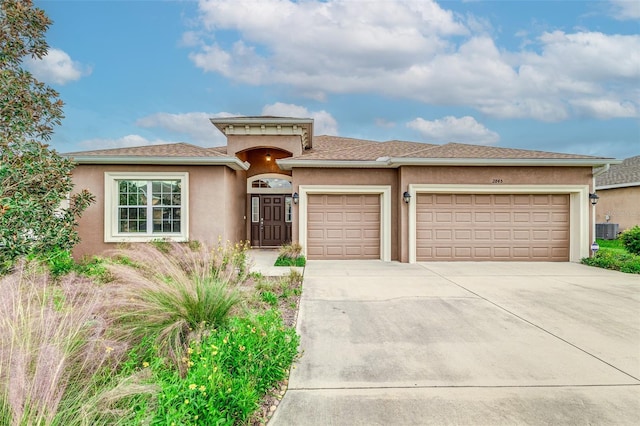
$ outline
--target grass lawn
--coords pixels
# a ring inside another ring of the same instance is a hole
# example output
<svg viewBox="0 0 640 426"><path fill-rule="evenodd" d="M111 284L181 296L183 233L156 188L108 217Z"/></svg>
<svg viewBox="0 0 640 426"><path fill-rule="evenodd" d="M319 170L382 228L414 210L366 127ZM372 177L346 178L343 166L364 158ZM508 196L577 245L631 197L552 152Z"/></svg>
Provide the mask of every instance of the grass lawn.
<svg viewBox="0 0 640 426"><path fill-rule="evenodd" d="M283 266L304 267L306 264L306 260L304 256L300 256L293 258L286 256L280 255L276 260L274 266Z"/></svg>
<svg viewBox="0 0 640 426"><path fill-rule="evenodd" d="M628 252L620 239L612 240L606 240L598 239L597 242L600 247L600 249L595 256L582 259L583 264L630 273L640 274L640 256Z"/></svg>

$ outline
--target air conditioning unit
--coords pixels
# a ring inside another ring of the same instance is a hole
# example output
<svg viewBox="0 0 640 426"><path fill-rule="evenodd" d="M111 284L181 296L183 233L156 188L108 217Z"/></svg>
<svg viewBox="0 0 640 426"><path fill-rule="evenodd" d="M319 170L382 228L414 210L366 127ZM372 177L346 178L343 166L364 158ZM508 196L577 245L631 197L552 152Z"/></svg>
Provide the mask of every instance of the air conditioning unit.
<svg viewBox="0 0 640 426"><path fill-rule="evenodd" d="M596 226L596 238L600 239L611 240L616 239L618 235L619 224L613 223L597 223Z"/></svg>

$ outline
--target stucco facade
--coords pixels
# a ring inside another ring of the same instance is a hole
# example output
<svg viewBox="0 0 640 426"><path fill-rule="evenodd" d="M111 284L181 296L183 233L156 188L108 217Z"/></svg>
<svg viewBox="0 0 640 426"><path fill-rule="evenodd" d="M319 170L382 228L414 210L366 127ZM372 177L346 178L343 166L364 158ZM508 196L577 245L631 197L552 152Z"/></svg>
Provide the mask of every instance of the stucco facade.
<svg viewBox="0 0 640 426"><path fill-rule="evenodd" d="M238 241L245 239L245 200L244 191L246 179L244 172L235 171L219 166L141 166L106 165L79 165L74 171L73 178L77 189L84 188L96 196L96 202L89 207L80 219L78 228L81 241L74 249L74 256L78 258L99 254L117 247L117 242L105 242L105 173L114 172L150 173L187 172L189 177L188 194L189 201L188 212L188 240L196 240L209 245L216 244L220 236L223 240ZM123 237L122 242L127 242Z"/></svg>
<svg viewBox="0 0 640 426"><path fill-rule="evenodd" d="M598 191L599 201L596 207L596 223L614 223L619 225L619 233L640 224L640 186L632 186L618 188L602 189Z"/></svg>
<svg viewBox="0 0 640 426"><path fill-rule="evenodd" d="M374 254L384 260L416 262L417 222L425 207L416 207L417 199L425 194L486 194L502 199L505 195L535 199L556 194L568 202L558 233L567 235L563 247L549 248L567 254L559 259L575 261L590 254L589 249L593 237L594 211L589 202L589 194L594 191L594 171L616 160L576 155L457 144L436 145L397 141L380 142L334 137L312 136L313 120L269 117L211 119L216 128L228 136L227 147L205 148L184 144L94 151L70 154L80 162L73 175L77 189L85 188L96 195L97 202L86 211L79 225L81 241L73 254L77 257L102 253L122 242L165 238L177 241L196 240L213 246L220 238L231 241L249 240L260 245L275 246L291 240L305 245L311 235L318 253L339 258L341 253L358 258L357 242L363 232L373 239ZM142 234L113 231L117 214L126 214L128 206L118 206L115 182L126 182L127 173L162 182L164 173L181 178L184 204L174 209L182 220L182 232L164 233L149 215L158 213L165 207L147 204L147 226ZM510 237L517 240L519 235L546 235L536 220L547 214L544 207L531 206L517 207L496 214L509 215L521 229ZM633 222L638 204L625 204L630 196L622 190L619 199L613 202L618 210L628 211ZM520 244L516 251L529 250L521 242L496 239L497 253L508 252L508 245ZM336 210L335 203L346 203L348 212ZM357 208L360 202L369 203L366 212ZM442 217L454 217L463 214L453 210ZM321 199L334 205L325 208L317 204ZM531 250L541 250L532 236ZM363 220L374 220L366 226L358 226ZM325 234L327 251L322 249Z"/></svg>

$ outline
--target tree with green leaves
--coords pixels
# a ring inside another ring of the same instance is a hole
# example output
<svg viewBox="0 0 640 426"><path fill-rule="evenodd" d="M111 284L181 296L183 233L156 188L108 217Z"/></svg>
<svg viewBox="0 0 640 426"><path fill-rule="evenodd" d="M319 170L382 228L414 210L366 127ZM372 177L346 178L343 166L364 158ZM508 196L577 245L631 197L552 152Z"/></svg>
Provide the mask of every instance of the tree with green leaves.
<svg viewBox="0 0 640 426"><path fill-rule="evenodd" d="M54 126L59 125L63 116L63 104L56 91L36 79L22 67L23 58L30 56L41 60L46 55L49 47L44 36L51 22L42 9L34 7L32 0L0 0L0 272L8 267L20 256L32 254L41 255L58 250L70 250L78 241L77 220L94 198L86 189L72 194L73 186L71 175L74 165L72 161L61 156L44 142L50 140Z"/></svg>

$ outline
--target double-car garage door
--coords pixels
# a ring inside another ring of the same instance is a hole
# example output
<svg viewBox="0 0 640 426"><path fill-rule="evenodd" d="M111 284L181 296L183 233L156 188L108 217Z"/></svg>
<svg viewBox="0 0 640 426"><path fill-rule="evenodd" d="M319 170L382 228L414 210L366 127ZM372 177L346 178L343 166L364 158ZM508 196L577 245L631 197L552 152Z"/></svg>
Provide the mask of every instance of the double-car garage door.
<svg viewBox="0 0 640 426"><path fill-rule="evenodd" d="M416 214L416 261L440 260L453 261L480 260L569 261L569 196L565 194L461 194L419 193L417 197Z"/></svg>

